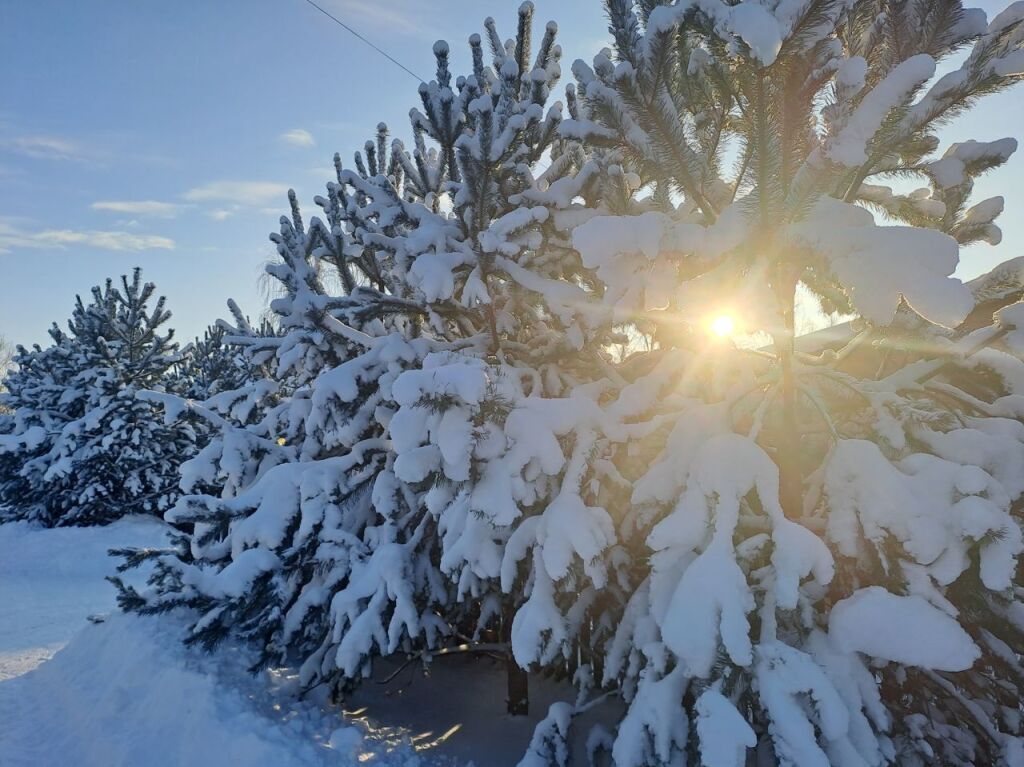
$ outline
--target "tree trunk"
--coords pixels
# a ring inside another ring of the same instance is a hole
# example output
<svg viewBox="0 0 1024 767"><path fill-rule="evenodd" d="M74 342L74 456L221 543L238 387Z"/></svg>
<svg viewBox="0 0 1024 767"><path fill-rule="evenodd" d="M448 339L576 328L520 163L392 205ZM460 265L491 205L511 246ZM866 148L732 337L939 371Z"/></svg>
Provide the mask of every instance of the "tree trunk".
<svg viewBox="0 0 1024 767"><path fill-rule="evenodd" d="M514 716L526 716L529 712L528 685L528 673L518 665L510 650L506 657L507 685L507 714Z"/></svg>
<svg viewBox="0 0 1024 767"><path fill-rule="evenodd" d="M513 612L510 605L506 604L503 613L503 618L501 624L502 639L506 644L508 648L505 659L507 682L507 713L512 716L525 716L529 714L528 680L527 672L518 665L511 650L511 631Z"/></svg>

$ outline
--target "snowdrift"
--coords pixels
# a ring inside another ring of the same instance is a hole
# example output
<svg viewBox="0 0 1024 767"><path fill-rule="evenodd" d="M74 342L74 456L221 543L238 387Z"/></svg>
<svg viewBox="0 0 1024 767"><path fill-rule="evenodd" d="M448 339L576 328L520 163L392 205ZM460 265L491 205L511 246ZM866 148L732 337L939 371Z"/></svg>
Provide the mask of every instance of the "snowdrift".
<svg viewBox="0 0 1024 767"><path fill-rule="evenodd" d="M0 681L25 673L54 654L84 625L89 615L111 611L115 605L115 590L103 578L115 574L117 562L106 555L109 548L158 546L165 545L167 525L152 516L134 516L124 518L106 527L75 527L43 529L22 521L0 525ZM148 569L127 575L131 582L143 583Z"/></svg>
<svg viewBox="0 0 1024 767"><path fill-rule="evenodd" d="M246 658L231 647L210 656L181 645L181 624L117 614L101 624L87 626L56 656L33 671L0 684L0 764L10 767L145 765L149 767L221 767L227 763L261 767L341 765L364 763L394 765L426 765L411 748L380 754L364 743L361 729L344 725L339 716L312 704L297 702L290 692L289 678L267 674L254 677L245 672Z"/></svg>

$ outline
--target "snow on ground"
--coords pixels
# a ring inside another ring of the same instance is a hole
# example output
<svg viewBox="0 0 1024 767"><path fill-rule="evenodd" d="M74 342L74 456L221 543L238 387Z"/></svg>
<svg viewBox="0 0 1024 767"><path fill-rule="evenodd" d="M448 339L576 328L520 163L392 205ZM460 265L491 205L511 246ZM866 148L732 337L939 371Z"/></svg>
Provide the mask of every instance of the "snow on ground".
<svg viewBox="0 0 1024 767"><path fill-rule="evenodd" d="M183 647L181 622L115 614L102 624L87 626L62 650L37 669L0 684L0 763L8 767L107 767L114 765L155 767L244 765L248 767L323 766L361 763L385 765L426 765L408 746L371 742L360 728L344 724L338 712L295 699L291 678L270 673L253 676L246 672L247 655L231 647L211 655Z"/></svg>
<svg viewBox="0 0 1024 767"><path fill-rule="evenodd" d="M134 517L103 528L38 529L22 523L0 525L0 764L4 767L112 767L165 767L243 764L249 767L323 767L354 764L393 767L472 764L476 767L514 766L524 753L534 726L555 700L571 700L571 691L559 684L531 678L531 716L511 718L504 713L505 677L503 662L484 656L455 654L436 659L425 674L421 665L379 662L375 681L368 681L340 707L330 704L322 688L299 700L296 674L286 668L250 675L251 650L228 644L209 654L182 644L186 616L141 617L117 613L113 587L103 579L117 564L105 554L110 547L163 545L167 529L159 520ZM586 725L610 713L600 707L586 715ZM105 617L97 624L86 619L93 614ZM582 758L585 750L581 741L575 753ZM580 727L576 739L584 738L587 728Z"/></svg>
<svg viewBox="0 0 1024 767"><path fill-rule="evenodd" d="M116 607L115 590L103 577L114 574L117 563L106 555L109 548L165 545L167 526L154 517L129 517L105 527L41 529L22 522L0 525L0 681L26 673L53 655L85 624L89 615L107 613Z"/></svg>
<svg viewBox="0 0 1024 767"><path fill-rule="evenodd" d="M278 671L253 676L247 672L250 653L229 645L210 655L182 645L184 625L177 617L145 618L117 613L114 588L104 580L117 564L105 552L118 546L160 546L164 541L168 527L154 518L133 518L104 527L44 530L21 523L0 525L0 733L0 763L6 767L110 767L114 765L158 767L242 764L252 767L351 765L357 762L386 765L424 765L432 762L418 757L406 738L366 739L365 728L346 724L339 711L323 703L298 701L294 675ZM87 617L105 614L104 622L92 624Z"/></svg>

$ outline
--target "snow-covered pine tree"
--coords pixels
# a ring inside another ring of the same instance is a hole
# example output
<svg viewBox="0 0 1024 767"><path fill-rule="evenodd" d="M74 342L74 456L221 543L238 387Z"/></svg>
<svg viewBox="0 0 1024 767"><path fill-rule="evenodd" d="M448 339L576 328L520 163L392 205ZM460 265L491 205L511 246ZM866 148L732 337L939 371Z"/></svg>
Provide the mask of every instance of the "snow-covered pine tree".
<svg viewBox="0 0 1024 767"><path fill-rule="evenodd" d="M87 304L79 297L66 333L55 326L50 332L55 344L45 349L21 350L17 359L18 372L10 377L7 401L13 412L14 429L0 441L0 448L17 467L2 489L9 516L34 520L50 525L104 524L126 514L161 513L175 501L178 465L195 450L192 429L165 424L156 406L135 396L143 390L162 389L177 358L172 330L164 334L160 330L170 317L162 297L150 306L156 286L143 282L138 268L130 278L123 277L119 288L110 280L92 290L92 301Z"/></svg>
<svg viewBox="0 0 1024 767"><path fill-rule="evenodd" d="M13 359L16 351L6 337L0 334L0 375L6 377L6 375L13 365Z"/></svg>
<svg viewBox="0 0 1024 767"><path fill-rule="evenodd" d="M267 269L285 293L272 304L282 335L247 344L252 361L274 365L273 380L212 398L225 404L273 401L258 420L226 418L223 435L184 468L184 487L230 474L222 497L187 495L167 518L196 527L188 548L158 557L153 589L141 594L124 588L122 604L151 613L184 603L202 610L191 639L210 644L232 632L259 642L264 661L303 657L303 683L355 681L377 655L436 647L445 639L507 624L518 597L502 597L499 581L502 546L513 520L501 528L471 510L457 484L467 484L474 443L486 443L488 419L502 417L501 385L487 383L489 368L520 357L528 391L546 385L528 358L551 361L547 386L567 389L553 362L568 351L578 356L584 331L556 315L548 332L537 333L537 307L520 283L560 287L563 317L578 289L554 280L579 273L579 261L565 237L549 251L542 229L549 216L545 206L524 206L525 194L556 183L573 164L560 160L557 107L543 109L559 73L554 24L548 26L534 58L531 51L532 5L522 5L516 39L502 43L491 20L486 25L495 65L486 67L480 37L470 38L474 73L452 83L446 43L436 44L437 79L420 87L421 110L412 111L413 153L394 141L388 154L386 127L355 159L356 171L341 169L320 204L326 217L304 225L295 202L275 240L281 260ZM451 425L451 466L446 472L430 433L441 421ZM544 183L533 176L545 153L553 160ZM427 367L426 377L395 383L402 371ZM519 267L508 258L526 249L537 264ZM505 376L525 395L513 369Z"/></svg>
<svg viewBox="0 0 1024 767"><path fill-rule="evenodd" d="M951 331L973 307L968 290L952 275L961 243L998 240L999 197L967 208L973 177L1007 160L1016 142L959 142L937 158L935 129L985 95L1014 83L1024 71L1024 4L1016 3L992 20L956 2L638 2L608 0L614 49L573 67L579 86L579 117L562 125L563 134L620 154L627 172L636 174L651 209L640 215L595 217L574 229L573 244L604 286L603 297L623 317L642 317L636 328L655 326L654 351L633 353L617 372L638 387L670 356L688 357L684 373L658 411L675 425L661 439L637 442L634 460L618 465L637 514L649 523L650 559L601 662L603 684L618 687L629 705L610 749L615 765L751 763L794 765L1021 764L1022 605L1018 571L1024 432L1015 392L1023 369L1019 357L985 346L1016 343L1019 305L1001 312L997 323L960 339ZM815 356L799 353L794 341L797 286L806 286L828 308L857 316L851 343ZM771 340L764 348L732 348L707 342L706 323L720 313ZM867 374L847 367L853 354L874 347L877 364ZM918 177L929 186L907 195L878 181ZM899 366L884 357L891 347L903 353ZM963 64L946 64L966 48Z"/></svg>
<svg viewBox="0 0 1024 767"><path fill-rule="evenodd" d="M173 368L165 391L144 391L138 395L141 399L164 406L166 423L176 423L178 428L189 428L194 435L197 460L188 465L207 467L201 476L188 476L183 483L189 491L218 496L237 484L239 478L225 466L240 469L245 460L225 459L222 471L214 470L223 455L225 432L257 422L266 415L266 407L280 400L280 387L267 381L271 374L265 365L246 352L257 340L276 337L278 332L267 317L257 326L252 325L233 300L228 300L228 306L235 324L222 320L207 328L202 339L197 338L182 350Z"/></svg>
<svg viewBox="0 0 1024 767"><path fill-rule="evenodd" d="M225 338L233 330L226 324L218 323L207 327L202 338L196 338L181 350L181 359L174 369L176 379L172 388L189 399L203 401L218 393L242 388L259 374L238 347Z"/></svg>
<svg viewBox="0 0 1024 767"><path fill-rule="evenodd" d="M36 344L30 349L18 345L12 360L14 366L7 373L0 399L4 412L0 419L0 513L5 518L52 519L60 514L60 494L54 488L66 486L67 480L44 479L49 463L49 455L57 436L66 424L80 417L84 411L84 399L72 385L80 358L71 339L55 325L49 331L53 343L44 349Z"/></svg>

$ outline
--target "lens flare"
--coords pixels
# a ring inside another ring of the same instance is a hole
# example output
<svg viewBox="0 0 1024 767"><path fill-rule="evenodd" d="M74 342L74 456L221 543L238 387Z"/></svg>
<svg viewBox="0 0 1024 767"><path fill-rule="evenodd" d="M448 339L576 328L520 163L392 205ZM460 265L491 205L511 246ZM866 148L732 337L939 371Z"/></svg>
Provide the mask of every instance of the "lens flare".
<svg viewBox="0 0 1024 767"><path fill-rule="evenodd" d="M709 324L710 329L713 334L721 338L725 338L734 334L736 330L736 323L733 317L726 314L713 317Z"/></svg>

